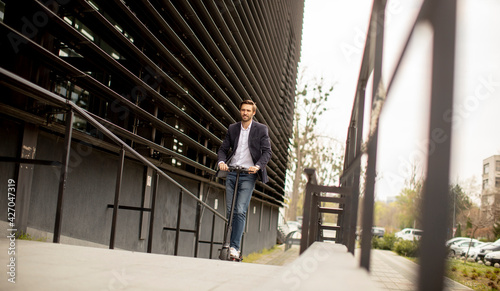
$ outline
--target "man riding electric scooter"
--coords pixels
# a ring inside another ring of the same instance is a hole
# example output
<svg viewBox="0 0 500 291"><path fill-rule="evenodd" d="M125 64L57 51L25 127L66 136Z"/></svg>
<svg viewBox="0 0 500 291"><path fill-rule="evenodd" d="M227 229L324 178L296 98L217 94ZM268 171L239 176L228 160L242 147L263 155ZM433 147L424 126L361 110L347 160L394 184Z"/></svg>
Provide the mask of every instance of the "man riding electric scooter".
<svg viewBox="0 0 500 291"><path fill-rule="evenodd" d="M252 120L257 110L254 102L250 100L244 100L240 105L240 115L242 121L229 125L224 141L218 151L218 177L226 176L226 205L228 220L231 224L226 227L226 234L224 237L224 243L221 252L220 259L241 260L240 244L246 220L246 214L256 182L257 178L261 179L263 183L267 183L268 179L267 175L266 166L271 157L271 145L267 126ZM230 242L228 242L229 238L230 232Z"/></svg>

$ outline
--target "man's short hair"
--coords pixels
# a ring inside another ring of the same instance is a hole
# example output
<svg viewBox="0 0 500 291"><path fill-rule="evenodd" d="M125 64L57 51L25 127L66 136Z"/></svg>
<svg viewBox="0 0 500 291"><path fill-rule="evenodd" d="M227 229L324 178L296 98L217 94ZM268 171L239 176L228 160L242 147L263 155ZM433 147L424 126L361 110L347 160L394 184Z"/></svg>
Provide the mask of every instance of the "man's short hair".
<svg viewBox="0 0 500 291"><path fill-rule="evenodd" d="M252 105L253 107L253 112L256 112L257 108L256 103L251 100L247 99L249 100L243 100L240 104L239 108L241 111L242 106L245 104Z"/></svg>

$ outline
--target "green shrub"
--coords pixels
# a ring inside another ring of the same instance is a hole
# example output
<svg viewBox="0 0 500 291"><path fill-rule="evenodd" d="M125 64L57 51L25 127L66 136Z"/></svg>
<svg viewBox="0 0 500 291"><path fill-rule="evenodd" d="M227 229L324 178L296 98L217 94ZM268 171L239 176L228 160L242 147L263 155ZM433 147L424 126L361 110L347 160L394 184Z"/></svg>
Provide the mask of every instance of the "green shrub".
<svg viewBox="0 0 500 291"><path fill-rule="evenodd" d="M396 238L394 234L383 234L385 235L381 238L373 237L372 240L372 248L376 249L389 250L393 250L394 246L395 241L396 243Z"/></svg>
<svg viewBox="0 0 500 291"><path fill-rule="evenodd" d="M384 234L383 238L379 239L381 240L380 245L380 249L387 250L393 250L394 246L395 243L397 239L394 234Z"/></svg>
<svg viewBox="0 0 500 291"><path fill-rule="evenodd" d="M42 242L46 242L47 238L46 237L36 238L31 236L30 234L22 232L16 233L17 239L21 240L38 241Z"/></svg>
<svg viewBox="0 0 500 291"><path fill-rule="evenodd" d="M419 245L418 241L400 240L398 240L398 241L394 243L394 251L399 255L405 256L408 257L418 257Z"/></svg>

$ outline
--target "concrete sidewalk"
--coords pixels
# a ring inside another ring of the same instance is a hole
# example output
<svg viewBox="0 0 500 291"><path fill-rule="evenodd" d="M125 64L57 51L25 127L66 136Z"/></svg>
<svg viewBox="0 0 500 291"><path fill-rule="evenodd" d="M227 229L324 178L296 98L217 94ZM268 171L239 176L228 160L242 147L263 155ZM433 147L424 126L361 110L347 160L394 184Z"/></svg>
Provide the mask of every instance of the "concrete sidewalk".
<svg viewBox="0 0 500 291"><path fill-rule="evenodd" d="M15 284L8 282L8 275L4 272L0 281L0 290L155 290L251 290L255 288L262 282L272 277L281 267L268 265L248 264L225 261L162 255L115 250L20 240L16 240L16 255ZM10 258L7 251L9 243L6 239L0 239L0 261L4 266L8 264Z"/></svg>
<svg viewBox="0 0 500 291"><path fill-rule="evenodd" d="M394 291L399 290L418 290L418 286L417 282L419 269L417 264L403 257L399 256L392 251L378 250L371 250L371 262L370 275L376 283L381 289ZM445 290L450 291L458 291L473 290L448 278L445 278Z"/></svg>
<svg viewBox="0 0 500 291"><path fill-rule="evenodd" d="M6 272L0 280L0 290L239 290L290 290L295 286L300 286L300 290L315 290L329 288L335 285L337 290L379 290L371 287L373 283L366 272L357 268L351 255L346 252L344 246L326 243L315 243L299 258L285 266L280 266L244 263L153 254L116 250L20 240L15 240L15 284L8 281L10 275ZM0 256L0 261L7 265L12 257L8 255L9 240L0 239ZM294 254L290 251L280 253L290 257L296 257L298 253L298 248ZM339 287L339 282L346 278L347 274L352 280L345 280Z"/></svg>
<svg viewBox="0 0 500 291"><path fill-rule="evenodd" d="M299 247L294 246L286 252L279 249L261 258L254 263L244 263L144 253L119 250L19 240L15 241L15 257L8 254L9 240L1 238L0 243L0 263L4 265L7 271L0 277L0 290L239 290L288 290L300 285L299 290L325 289L348 290L417 290L416 280L418 272L418 265L389 251L372 250L371 273L359 269L359 259L346 252L345 246L326 243L315 243L304 255L299 257ZM451 280L446 280L446 290L460 291L470 289ZM9 282L9 266L11 258L15 258L15 284Z"/></svg>

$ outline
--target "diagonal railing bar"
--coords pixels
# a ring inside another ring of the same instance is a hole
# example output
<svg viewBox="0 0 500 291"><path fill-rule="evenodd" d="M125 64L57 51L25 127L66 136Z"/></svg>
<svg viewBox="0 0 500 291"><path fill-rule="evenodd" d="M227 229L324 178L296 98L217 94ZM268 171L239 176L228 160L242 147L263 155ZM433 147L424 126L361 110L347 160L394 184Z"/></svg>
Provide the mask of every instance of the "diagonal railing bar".
<svg viewBox="0 0 500 291"><path fill-rule="evenodd" d="M369 136L367 139L367 144L364 150L363 149L363 154L367 152L371 138L374 132L377 128L379 124L379 120L385 104L388 98L388 93L392 87L394 81L403 61L415 30L418 24L424 20L428 19L431 7L428 1L424 1L421 6L418 15L414 21L406 39L402 50L397 60L396 65L390 77L386 87L384 85L382 79L378 82L378 86L374 86L379 92L374 99L372 108L375 106L377 110L376 114L372 113Z"/></svg>
<svg viewBox="0 0 500 291"><path fill-rule="evenodd" d="M403 60L408 48L416 27L418 23L427 19L432 8L428 1L424 1L421 6L418 14L405 41L403 48L398 59L394 70L389 78L387 85L385 87L381 79L377 87L380 92L374 100L374 104L378 109L378 114L372 115L370 126L370 133L365 144L361 146L361 150L347 165L343 172L343 176L350 176L356 167L357 162L361 159L362 155L367 153L370 141L374 131L378 127L380 116L383 110L383 106L389 98L387 94L391 89L396 76L401 66ZM365 90L366 86L366 82L373 69L371 62L369 51L372 42L369 36L366 41L362 63L362 69L358 81L358 86L354 103L353 110L351 114L351 123L356 116L356 102L359 102L357 97L360 93L357 91Z"/></svg>
<svg viewBox="0 0 500 291"><path fill-rule="evenodd" d="M82 108L78 106L69 100L63 98L37 85L30 82L25 79L2 68L0 68L0 84L21 92L39 100L46 100L59 106L68 107L72 109L77 114L91 123L95 127L114 142L123 147L128 152L144 164L150 167L158 172L158 174L165 178L170 182L181 189L187 194L223 220L227 222L226 218L191 192L164 172L128 145L104 126L96 120ZM22 91L21 87L26 89Z"/></svg>

